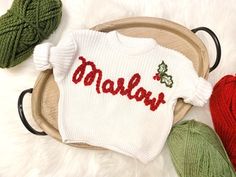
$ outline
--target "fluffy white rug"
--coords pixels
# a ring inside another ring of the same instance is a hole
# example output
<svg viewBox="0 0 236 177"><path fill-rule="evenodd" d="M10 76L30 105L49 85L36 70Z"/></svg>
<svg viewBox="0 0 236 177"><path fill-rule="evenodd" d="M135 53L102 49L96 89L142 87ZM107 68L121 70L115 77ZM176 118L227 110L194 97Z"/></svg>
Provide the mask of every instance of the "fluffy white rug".
<svg viewBox="0 0 236 177"><path fill-rule="evenodd" d="M31 58L18 66L7 70L0 69L0 79L1 83L0 92L0 137L1 141L0 148L0 177L7 177L88 177L155 177L178 177L170 159L167 147L164 148L162 153L150 164L144 165L139 162L132 159L113 152L105 151L93 151L73 148L62 144L47 136L43 137L35 136L31 134L25 129L20 121L17 111L17 100L18 96L22 90L32 87L38 74L33 65ZM194 1L182 0L170 1L172 0L150 0L146 1L140 0L63 0L63 17L62 22L58 30L48 40L56 44L63 32L70 30L84 28L88 28L103 22L116 19L133 16L146 16L159 17L171 20L181 24L191 29L200 26L206 26L212 29L218 36L222 46L222 60L218 68L210 74L209 79L212 84L215 84L223 75L236 73L236 44L235 40L236 28L236 6L234 0L223 1L217 0ZM196 119L212 126L208 105L203 108L193 108L184 119ZM203 33L199 33L200 38L204 41L208 49L212 64L214 62L215 54L215 49L213 43L209 37ZM26 114L30 122L36 126L32 120L30 101L30 96L27 96L24 103ZM5 13L11 5L12 0L0 0L0 15Z"/></svg>

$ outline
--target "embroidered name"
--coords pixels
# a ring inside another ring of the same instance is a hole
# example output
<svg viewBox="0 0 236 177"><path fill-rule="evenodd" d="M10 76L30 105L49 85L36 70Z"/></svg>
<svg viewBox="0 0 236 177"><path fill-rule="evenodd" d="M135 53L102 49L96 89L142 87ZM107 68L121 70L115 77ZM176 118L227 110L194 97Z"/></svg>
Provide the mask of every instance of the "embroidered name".
<svg viewBox="0 0 236 177"><path fill-rule="evenodd" d="M96 91L99 95L101 92L105 93L109 93L113 95L115 95L119 94L123 96L127 96L131 101L133 99L140 103L142 100L145 105L146 106L150 106L150 110L154 111L158 108L160 104L164 104L165 102L164 97L164 93L159 93L158 98L152 97L154 98L151 98L152 94L152 92L146 90L142 87L137 88L135 92L134 90L136 86L137 87L140 82L141 78L140 74L139 73L135 73L129 80L127 88L125 88L124 83L125 83L125 79L121 77L117 79L116 83L116 87L114 81L107 79L102 82L102 76L103 78L102 72L100 69L96 68L96 65L91 61L86 61L85 57L80 56L79 58L82 62L77 68L73 74L72 79L72 81L76 84L77 84L83 80L84 86L89 86L93 84L95 81L96 85ZM85 77L84 75L86 70L88 66L92 69L91 70Z"/></svg>

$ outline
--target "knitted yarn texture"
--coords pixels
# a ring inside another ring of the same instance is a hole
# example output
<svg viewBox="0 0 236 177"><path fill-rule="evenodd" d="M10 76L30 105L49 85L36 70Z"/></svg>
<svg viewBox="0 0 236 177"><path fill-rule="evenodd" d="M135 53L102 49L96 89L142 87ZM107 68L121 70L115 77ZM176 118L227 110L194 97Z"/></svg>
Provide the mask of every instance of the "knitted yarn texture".
<svg viewBox="0 0 236 177"><path fill-rule="evenodd" d="M231 161L233 163L235 170L236 168L236 76L228 75L226 75L219 81L218 82L214 87L213 93L210 99L210 105L211 113L214 125L216 131L219 135L223 143Z"/></svg>
<svg viewBox="0 0 236 177"><path fill-rule="evenodd" d="M221 142L216 133L211 128L204 124L193 120L185 121L181 123L174 126L169 136L167 141L169 149L170 149L171 157L177 172L180 177L235 177L235 173L233 167Z"/></svg>
<svg viewBox="0 0 236 177"><path fill-rule="evenodd" d="M48 37L58 26L60 22L62 14L62 4L60 0L15 0L10 8L7 13L0 17L0 68L7 68L12 67L20 63L28 58L32 54L34 47Z"/></svg>
<svg viewBox="0 0 236 177"><path fill-rule="evenodd" d="M173 123L173 111L177 98L181 97L185 102L198 106L203 106L207 101L212 91L212 87L210 83L198 76L191 61L182 54L176 51L164 47L158 44L155 39L149 38L125 36L117 31L111 31L107 33L84 29L72 32L63 37L56 47L49 43L41 44L35 47L34 54L34 60L36 68L42 71L52 68L55 80L57 82L60 93L60 97L58 107L58 128L64 143L68 143L85 142L89 144L106 148L139 159L142 163L147 163L156 157L161 151L165 143Z"/></svg>

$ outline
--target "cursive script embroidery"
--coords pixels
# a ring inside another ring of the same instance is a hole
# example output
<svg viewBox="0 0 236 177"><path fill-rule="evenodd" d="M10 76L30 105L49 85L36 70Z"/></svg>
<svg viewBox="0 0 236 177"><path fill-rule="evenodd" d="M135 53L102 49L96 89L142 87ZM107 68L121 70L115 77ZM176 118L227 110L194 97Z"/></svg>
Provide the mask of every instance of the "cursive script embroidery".
<svg viewBox="0 0 236 177"><path fill-rule="evenodd" d="M137 85L140 83L141 77L139 73L135 73L129 80L127 88L126 89L124 85L125 79L121 77L117 79L116 87L113 80L107 79L102 82L102 76L103 78L102 72L100 69L96 68L96 65L91 61L86 61L85 57L80 56L79 58L82 62L77 68L73 74L72 79L72 81L76 84L77 84L83 80L83 82L85 86L89 86L96 82L96 91L99 95L101 92L106 93L112 93L110 94L115 95L119 94L123 96L127 96L130 100L134 99L138 102L143 101L143 102L146 106L150 106L150 110L154 111L158 108L160 104L164 104L165 102L164 97L164 93L159 93L158 98L153 97L151 99L152 93L153 92L145 90L143 87L139 87L133 95L132 92ZM91 70L84 78L84 76L87 66L91 66Z"/></svg>

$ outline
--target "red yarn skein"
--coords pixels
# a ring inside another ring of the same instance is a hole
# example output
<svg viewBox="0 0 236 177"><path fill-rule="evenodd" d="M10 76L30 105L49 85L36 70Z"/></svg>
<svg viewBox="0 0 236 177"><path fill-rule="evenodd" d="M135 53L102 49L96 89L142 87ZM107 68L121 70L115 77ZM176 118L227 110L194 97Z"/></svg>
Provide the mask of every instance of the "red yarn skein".
<svg viewBox="0 0 236 177"><path fill-rule="evenodd" d="M212 96L211 94L210 103L210 108L214 126L216 131L220 137L223 143L231 161L235 169L236 169L236 76L228 75L226 75L214 86Z"/></svg>

